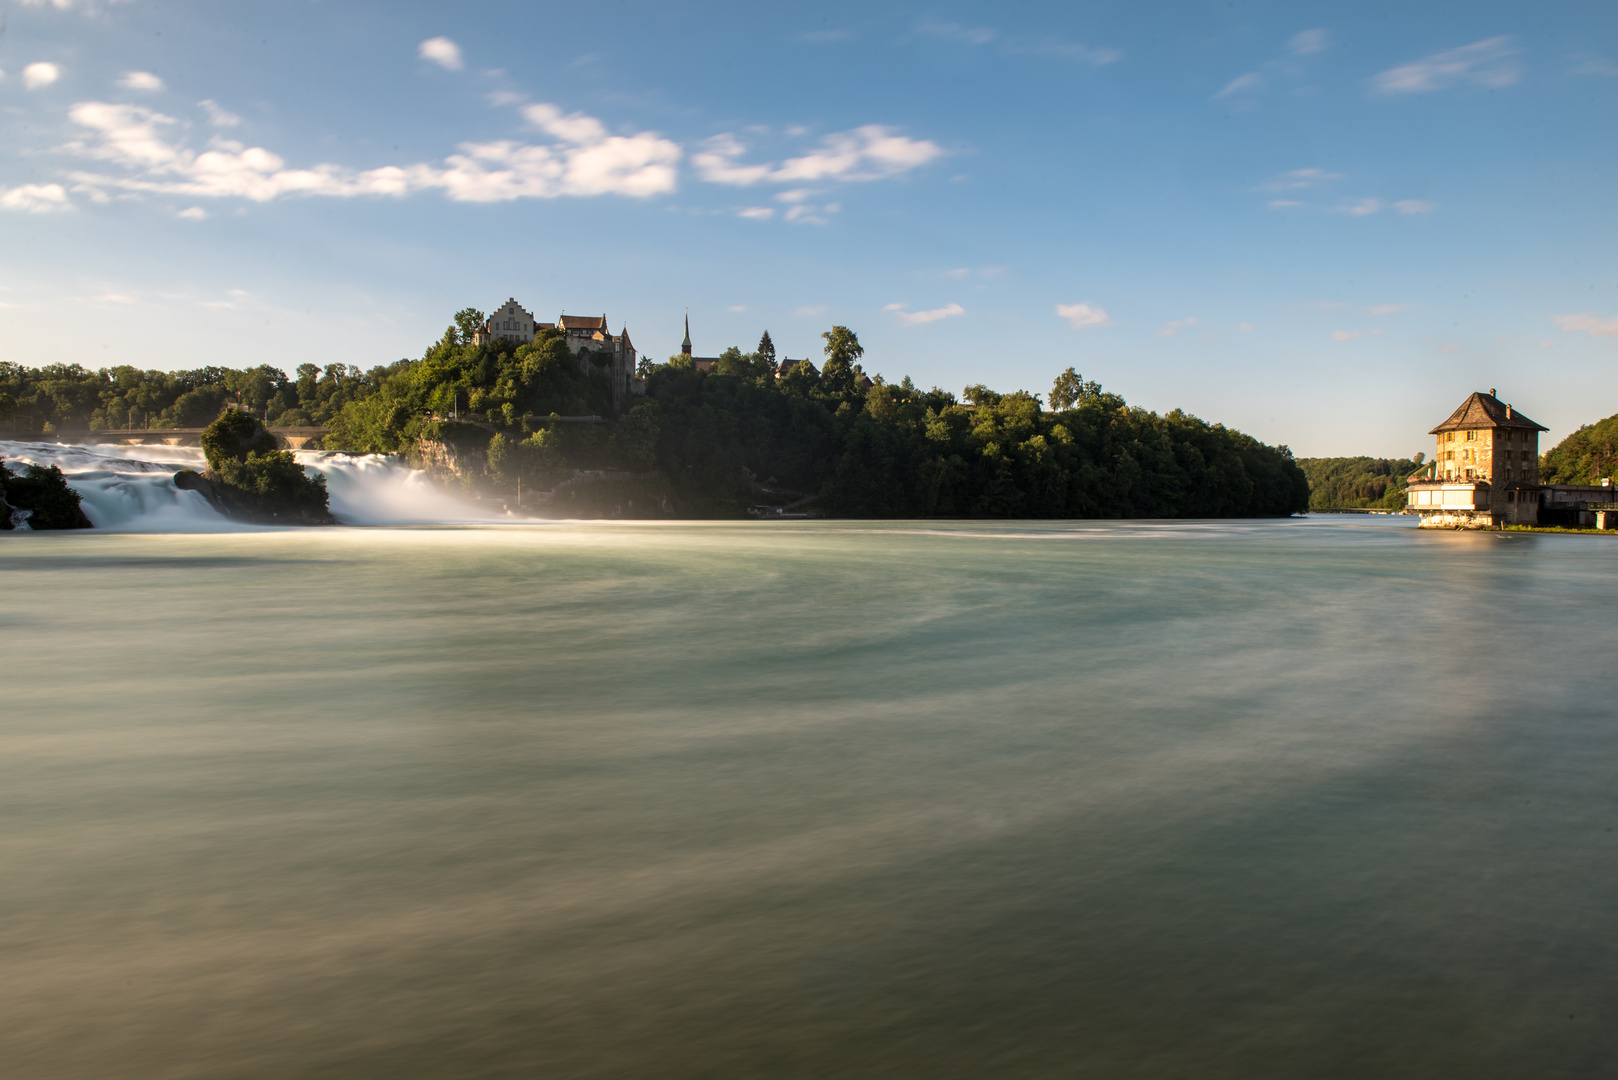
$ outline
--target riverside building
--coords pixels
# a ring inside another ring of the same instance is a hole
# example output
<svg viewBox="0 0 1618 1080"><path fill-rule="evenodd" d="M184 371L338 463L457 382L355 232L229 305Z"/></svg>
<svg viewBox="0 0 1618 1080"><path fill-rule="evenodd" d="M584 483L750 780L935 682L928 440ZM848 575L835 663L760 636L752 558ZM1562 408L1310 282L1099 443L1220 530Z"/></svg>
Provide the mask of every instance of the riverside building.
<svg viewBox="0 0 1618 1080"><path fill-rule="evenodd" d="M1511 404L1500 401L1492 388L1488 393L1474 392L1443 422L1428 433L1436 437L1435 458L1407 482L1407 507L1421 515L1421 527L1454 528L1498 528L1503 526L1550 524L1604 528L1618 526L1618 505L1610 479L1599 485L1549 485L1540 483L1538 437L1546 428L1521 414Z"/></svg>

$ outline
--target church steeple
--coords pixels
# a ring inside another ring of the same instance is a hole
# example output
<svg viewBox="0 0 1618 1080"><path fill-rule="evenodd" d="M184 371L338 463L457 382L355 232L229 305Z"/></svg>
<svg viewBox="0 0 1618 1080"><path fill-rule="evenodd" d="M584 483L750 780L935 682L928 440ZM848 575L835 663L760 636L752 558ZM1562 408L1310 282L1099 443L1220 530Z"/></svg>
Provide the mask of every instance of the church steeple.
<svg viewBox="0 0 1618 1080"><path fill-rule="evenodd" d="M682 355L689 356L692 354L692 345L689 332L689 316L687 312L685 319L685 333L681 348Z"/></svg>

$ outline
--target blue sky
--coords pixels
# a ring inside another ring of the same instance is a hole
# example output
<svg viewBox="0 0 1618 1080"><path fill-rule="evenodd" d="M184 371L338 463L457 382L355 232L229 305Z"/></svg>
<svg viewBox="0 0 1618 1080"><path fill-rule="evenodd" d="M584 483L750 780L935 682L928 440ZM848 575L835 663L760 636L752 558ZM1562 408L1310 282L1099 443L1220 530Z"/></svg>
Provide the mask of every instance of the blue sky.
<svg viewBox="0 0 1618 1080"><path fill-rule="evenodd" d="M859 332L869 370L957 390L971 382L1043 392L1067 365L1149 409L1181 408L1308 454L1409 454L1470 390L1490 387L1560 435L1618 410L1618 139L1618 8L1609 3L868 5L278 3L39 0L8 5L0 52L0 356L17 361L176 367L349 362L364 367L420 354L461 306L491 309L512 295L540 316L601 312L658 359L677 350L686 308L698 353L752 346L767 327L784 356L819 355L819 333L836 322Z"/></svg>

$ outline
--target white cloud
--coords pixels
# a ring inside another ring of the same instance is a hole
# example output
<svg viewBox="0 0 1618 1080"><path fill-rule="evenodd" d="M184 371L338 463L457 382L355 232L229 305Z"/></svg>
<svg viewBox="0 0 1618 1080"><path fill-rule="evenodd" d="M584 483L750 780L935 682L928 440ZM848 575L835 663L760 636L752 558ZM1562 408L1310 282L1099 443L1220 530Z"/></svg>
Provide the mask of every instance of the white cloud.
<svg viewBox="0 0 1618 1080"><path fill-rule="evenodd" d="M1552 320L1565 332L1585 332L1592 337L1618 337L1618 316L1602 318L1590 313L1552 315Z"/></svg>
<svg viewBox="0 0 1618 1080"><path fill-rule="evenodd" d="M1237 77L1230 82L1214 96L1218 99L1248 91L1257 89L1263 85L1263 76L1256 72L1250 72Z"/></svg>
<svg viewBox="0 0 1618 1080"><path fill-rule="evenodd" d="M1177 336L1180 330L1196 326L1198 321L1192 316L1187 318L1170 322L1161 327L1157 333L1158 337L1172 337Z"/></svg>
<svg viewBox="0 0 1618 1080"><path fill-rule="evenodd" d="M1336 341L1341 343L1350 341L1362 336L1364 332L1352 331L1339 330L1331 332L1331 337Z"/></svg>
<svg viewBox="0 0 1618 1080"><path fill-rule="evenodd" d="M164 90L164 83L158 76L152 73L143 71L131 71L124 74L118 81L119 86L125 89L143 92L157 92Z"/></svg>
<svg viewBox="0 0 1618 1080"><path fill-rule="evenodd" d="M1086 302L1069 305L1057 305L1055 310L1058 317L1066 319L1072 328L1077 329L1108 326L1114 322L1102 308Z"/></svg>
<svg viewBox="0 0 1618 1080"><path fill-rule="evenodd" d="M207 113L209 123L216 127L230 127L237 126L242 122L240 117L220 107L212 99L204 99L197 104Z"/></svg>
<svg viewBox="0 0 1618 1080"><path fill-rule="evenodd" d="M1543 339L1540 343L1540 347L1545 349L1554 348L1556 343L1549 339Z"/></svg>
<svg viewBox="0 0 1618 1080"><path fill-rule="evenodd" d="M1311 189L1319 187L1325 183L1343 178L1343 174L1330 172L1320 168L1311 167L1285 172L1258 186L1255 190L1265 192L1279 192Z"/></svg>
<svg viewBox="0 0 1618 1080"><path fill-rule="evenodd" d="M206 210L197 206L193 206L178 212L177 216L182 219L196 221L205 220L208 216Z"/></svg>
<svg viewBox="0 0 1618 1080"><path fill-rule="evenodd" d="M768 207L747 207L736 212L738 216L746 219L765 220L773 218L775 214L775 209Z"/></svg>
<svg viewBox="0 0 1618 1080"><path fill-rule="evenodd" d="M1381 201L1376 198L1363 198L1353 202L1334 207L1333 212L1359 217L1371 215L1377 213L1381 207Z"/></svg>
<svg viewBox="0 0 1618 1080"><path fill-rule="evenodd" d="M1288 43L1288 48L1291 53L1298 56L1308 55L1324 51L1328 44L1328 31L1324 28L1314 28L1302 31L1292 37Z"/></svg>
<svg viewBox="0 0 1618 1080"><path fill-rule="evenodd" d="M22 72L22 78L25 88L32 90L48 86L56 82L60 76L60 69L58 65L48 62L34 62L26 66Z"/></svg>
<svg viewBox="0 0 1618 1080"><path fill-rule="evenodd" d="M140 106L85 102L72 107L69 118L91 132L90 139L70 144L66 149L125 168L132 176L75 174L77 181L128 190L210 198L237 197L262 202L289 195L341 197L402 196L421 190L442 190L451 201L484 202L609 194L645 197L674 190L680 146L651 133L611 137L599 121L581 114L564 115L553 106L530 106L524 114L559 140L540 146L508 140L463 144L440 164L422 163L358 171L326 163L303 169L287 168L282 158L266 149L216 137L205 151L198 153L178 141L179 123L173 118Z"/></svg>
<svg viewBox="0 0 1618 1080"><path fill-rule="evenodd" d="M1268 200L1267 205L1272 208L1280 209L1296 207L1304 205L1301 201L1296 200L1278 199Z"/></svg>
<svg viewBox="0 0 1618 1080"><path fill-rule="evenodd" d="M1390 69L1375 76L1371 81L1374 91L1385 95L1435 91L1463 83L1495 88L1511 85L1520 79L1520 69L1512 58L1517 52L1510 36L1498 36L1455 49L1435 54L1414 62Z"/></svg>
<svg viewBox="0 0 1618 1080"><path fill-rule="evenodd" d="M68 200L66 191L60 184L28 184L8 189L0 189L0 209L17 212L36 213L47 213L72 210L74 205Z"/></svg>
<svg viewBox="0 0 1618 1080"><path fill-rule="evenodd" d="M1103 66L1117 61L1122 54L1116 49L1094 47L1050 36L1031 37L1018 35L1005 36L997 28L968 26L951 22L924 21L915 26L918 33L955 41L971 46L983 46L998 42L998 51L1004 55L1024 55L1047 56L1084 62L1097 66Z"/></svg>
<svg viewBox="0 0 1618 1080"><path fill-rule="evenodd" d="M1445 354L1449 354L1461 350L1463 346L1457 343L1448 343L1441 346L1439 351Z"/></svg>
<svg viewBox="0 0 1618 1080"><path fill-rule="evenodd" d="M1254 325L1244 321L1235 327L1236 330L1242 332L1251 332L1255 330Z"/></svg>
<svg viewBox="0 0 1618 1080"><path fill-rule="evenodd" d="M828 309L823 305L817 306L802 306L794 310L794 317L804 318L816 316L825 313Z"/></svg>
<svg viewBox="0 0 1618 1080"><path fill-rule="evenodd" d="M733 305L727 307L725 311L732 313L745 313L748 309L746 305Z"/></svg>
<svg viewBox="0 0 1618 1080"><path fill-rule="evenodd" d="M805 201L817 193L812 189L802 188L778 192L774 197L778 201L789 203L796 203Z"/></svg>
<svg viewBox="0 0 1618 1080"><path fill-rule="evenodd" d="M1618 77L1618 64L1604 57L1595 55L1584 55L1571 70L1571 74L1587 76L1608 77Z"/></svg>
<svg viewBox="0 0 1618 1080"><path fill-rule="evenodd" d="M505 107L520 104L527 100L526 95L521 93L507 90L502 90L489 93L486 98L490 103L498 107Z"/></svg>
<svg viewBox="0 0 1618 1080"><path fill-rule="evenodd" d="M1410 215L1420 215L1432 212L1437 207L1434 202L1423 200L1406 199L1393 202L1394 209L1401 214Z"/></svg>
<svg viewBox="0 0 1618 1080"><path fill-rule="evenodd" d="M424 40L419 44L418 57L438 64L448 70L461 70L464 64L460 48L453 40L441 36Z"/></svg>
<svg viewBox="0 0 1618 1080"><path fill-rule="evenodd" d="M826 225L829 219L823 215L835 214L841 211L841 204L835 202L822 205L799 203L790 207L784 215L784 220L791 222L800 222L805 224Z"/></svg>
<svg viewBox="0 0 1618 1080"><path fill-rule="evenodd" d="M893 312L902 324L907 326L922 325L965 314L965 309L957 303L950 303L944 307L918 312L911 312L904 310L904 305L897 303L889 303L882 310Z"/></svg>
<svg viewBox="0 0 1618 1080"><path fill-rule="evenodd" d="M1415 305L1408 303L1390 303L1386 304L1368 306L1367 311L1374 315L1382 315L1400 312L1413 308Z"/></svg>
<svg viewBox="0 0 1618 1080"><path fill-rule="evenodd" d="M869 125L827 136L820 147L804 155L770 164L743 164L739 160L747 148L733 133L722 133L705 141L702 150L693 155L692 161L703 180L742 187L764 182L783 183L873 181L896 176L942 157L945 151L932 141L907 138L882 125Z"/></svg>

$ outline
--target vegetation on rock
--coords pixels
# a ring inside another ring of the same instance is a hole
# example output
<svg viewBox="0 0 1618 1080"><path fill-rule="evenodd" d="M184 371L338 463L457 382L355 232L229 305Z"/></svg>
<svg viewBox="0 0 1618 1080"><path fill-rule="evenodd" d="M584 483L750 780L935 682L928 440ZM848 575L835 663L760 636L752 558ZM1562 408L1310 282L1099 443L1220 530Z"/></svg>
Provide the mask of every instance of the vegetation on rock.
<svg viewBox="0 0 1618 1080"><path fill-rule="evenodd" d="M237 517L274 522L330 523L325 477L310 477L291 452L277 449L277 441L255 418L241 411L227 411L205 430L200 440L210 469L204 478L212 484L223 485L225 492L212 492L227 513Z"/></svg>
<svg viewBox="0 0 1618 1080"><path fill-rule="evenodd" d="M23 526L37 530L89 528L92 524L82 511L81 498L67 483L58 466L43 467L35 464L28 464L19 476L0 457L0 530Z"/></svg>

